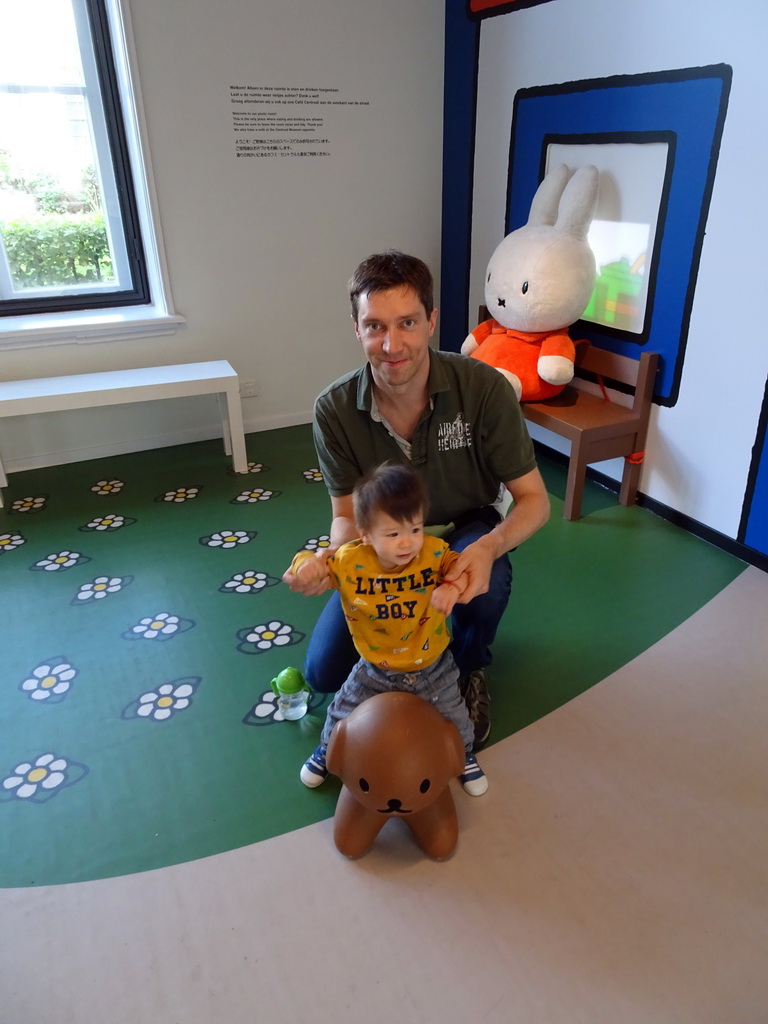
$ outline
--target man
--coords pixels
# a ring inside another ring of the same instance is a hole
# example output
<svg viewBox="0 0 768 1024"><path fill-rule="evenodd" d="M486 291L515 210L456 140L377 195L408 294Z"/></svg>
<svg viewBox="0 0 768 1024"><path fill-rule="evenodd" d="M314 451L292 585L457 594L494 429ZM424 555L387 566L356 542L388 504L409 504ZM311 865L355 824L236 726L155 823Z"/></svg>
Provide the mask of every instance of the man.
<svg viewBox="0 0 768 1024"><path fill-rule="evenodd" d="M422 260L394 251L372 255L360 264L349 283L354 328L367 363L325 388L314 405L314 439L332 507L331 551L356 537L351 495L356 481L376 464L409 461L424 478L431 503L427 529L439 533L460 556L447 580L467 574L469 582L453 612L453 654L460 671L460 685L474 726L476 747L483 743L490 731L489 700L484 670L491 662L490 648L510 594L512 572L507 553L536 532L549 518L549 502L514 390L497 370L456 353L436 352L428 346L437 322L431 273ZM309 645L306 662L306 680L319 692L335 691L342 685L357 658L337 595L333 594L320 616ZM324 592L327 582L305 586L289 571L283 576L292 589L307 594ZM514 504L504 520L494 507L503 484Z"/></svg>

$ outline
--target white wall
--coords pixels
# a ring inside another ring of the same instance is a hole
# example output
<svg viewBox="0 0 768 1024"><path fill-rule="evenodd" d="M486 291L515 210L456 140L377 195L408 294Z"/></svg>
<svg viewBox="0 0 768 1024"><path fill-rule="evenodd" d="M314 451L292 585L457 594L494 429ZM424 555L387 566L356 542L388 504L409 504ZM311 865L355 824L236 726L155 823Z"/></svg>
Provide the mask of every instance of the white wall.
<svg viewBox="0 0 768 1024"><path fill-rule="evenodd" d="M765 40L768 36L768 7L763 0L736 0L704 11L700 0L647 0L642 4L618 4L613 0L556 0L483 21L481 35L473 223L470 310L482 303L485 265L504 232L505 195L512 106L517 89L572 81L726 63L733 67L733 80L696 289L679 398L674 408L655 408L641 489L649 496L730 537L736 537L768 365L768 343L765 325L765 240L768 236L768 205L765 180L768 152L765 111L768 107L768 77L765 72ZM622 466L605 462L597 467L618 479ZM559 440L543 430L536 435L556 448Z"/></svg>
<svg viewBox="0 0 768 1024"><path fill-rule="evenodd" d="M247 431L308 421L314 397L321 386L360 363L361 355L349 321L346 281L357 263L371 252L395 246L423 257L439 276L444 0L222 0L129 0L148 137L175 306L188 322L174 337L7 351L0 355L0 380L226 357L242 377L255 379L259 397L243 399ZM3 459L10 470L217 434L216 401L202 398L2 421ZM370 105L323 108L331 158L236 159L229 88L236 85L338 88L340 97Z"/></svg>

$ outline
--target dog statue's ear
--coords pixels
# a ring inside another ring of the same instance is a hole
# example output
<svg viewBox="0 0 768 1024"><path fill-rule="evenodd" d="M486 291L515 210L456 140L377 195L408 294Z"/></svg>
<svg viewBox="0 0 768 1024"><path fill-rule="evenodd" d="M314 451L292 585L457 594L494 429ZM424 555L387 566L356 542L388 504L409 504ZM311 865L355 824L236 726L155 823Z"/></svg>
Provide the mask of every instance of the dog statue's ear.
<svg viewBox="0 0 768 1024"><path fill-rule="evenodd" d="M329 772L337 776L341 777L343 769L344 750L346 743L346 725L347 719L342 719L335 726L331 734L326 754L326 765ZM462 759L462 770L464 763Z"/></svg>

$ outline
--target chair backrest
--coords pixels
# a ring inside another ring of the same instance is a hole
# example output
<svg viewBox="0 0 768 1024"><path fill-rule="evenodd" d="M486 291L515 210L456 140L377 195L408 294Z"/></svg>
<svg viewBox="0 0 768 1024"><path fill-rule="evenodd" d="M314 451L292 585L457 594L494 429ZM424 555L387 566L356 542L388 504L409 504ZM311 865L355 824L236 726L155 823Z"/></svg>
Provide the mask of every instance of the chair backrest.
<svg viewBox="0 0 768 1024"><path fill-rule="evenodd" d="M585 371L598 375L606 379L623 383L635 388L639 370L639 361L625 356L619 355L585 342L576 344L576 373L580 374Z"/></svg>
<svg viewBox="0 0 768 1024"><path fill-rule="evenodd" d="M629 388L633 395L632 407L636 412L649 407L652 400L659 355L655 352L642 351L638 360L617 354L590 344L582 342L576 345L576 360L574 380L582 376L588 380L596 379L601 386L611 387L615 382L620 386L616 389L624 392Z"/></svg>

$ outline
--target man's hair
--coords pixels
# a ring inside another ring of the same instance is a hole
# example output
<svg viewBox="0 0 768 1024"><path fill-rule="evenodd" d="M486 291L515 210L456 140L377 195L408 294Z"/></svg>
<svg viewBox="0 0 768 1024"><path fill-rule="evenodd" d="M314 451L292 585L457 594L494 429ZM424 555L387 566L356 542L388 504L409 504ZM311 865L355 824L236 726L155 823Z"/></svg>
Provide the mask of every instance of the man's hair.
<svg viewBox="0 0 768 1024"><path fill-rule="evenodd" d="M427 317L430 317L434 308L433 295L434 288L432 275L426 264L416 257L410 256L396 250L389 250L382 253L371 255L358 266L348 284L353 319L357 324L359 312L359 295L368 295L374 292L403 287L408 287L414 290L425 309Z"/></svg>
<svg viewBox="0 0 768 1024"><path fill-rule="evenodd" d="M409 465L385 463L376 467L359 480L353 491L353 505L356 524L362 532L369 531L376 516L383 513L399 523L409 523L426 516L429 502L426 488L421 478Z"/></svg>

